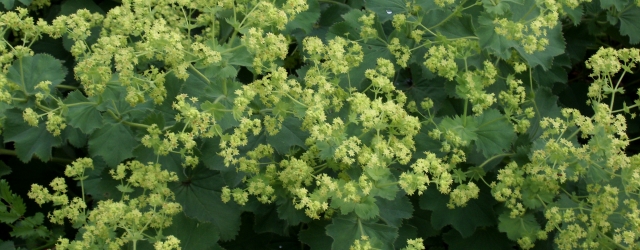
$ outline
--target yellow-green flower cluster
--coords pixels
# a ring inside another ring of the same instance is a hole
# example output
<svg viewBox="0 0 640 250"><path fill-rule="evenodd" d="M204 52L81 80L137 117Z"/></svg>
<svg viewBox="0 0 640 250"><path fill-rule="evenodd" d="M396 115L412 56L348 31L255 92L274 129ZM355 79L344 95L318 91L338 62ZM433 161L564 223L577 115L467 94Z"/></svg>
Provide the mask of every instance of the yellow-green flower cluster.
<svg viewBox="0 0 640 250"><path fill-rule="evenodd" d="M521 80L516 78L511 74L507 76L506 82L508 89L507 91L500 91L498 99L504 109L505 114L514 125L514 130L519 133L523 133L526 132L530 125L530 120L536 114L531 107L522 110L521 105L527 101L525 88Z"/></svg>
<svg viewBox="0 0 640 250"><path fill-rule="evenodd" d="M275 67L275 61L279 59L283 60L286 56L288 52L288 48L289 40L281 34L265 33L262 29L253 27L248 30L246 35L242 37L242 42L254 56L253 65L254 70L259 74L266 68L269 71Z"/></svg>
<svg viewBox="0 0 640 250"><path fill-rule="evenodd" d="M375 21L375 17L376 17L375 13L371 12L362 15L358 20L362 25L361 27L360 36L365 42L369 40L370 39L374 39L378 38L378 31L374 28L373 28Z"/></svg>
<svg viewBox="0 0 640 250"><path fill-rule="evenodd" d="M538 51L543 51L549 43L549 39L547 37L547 32L555 27L559 22L560 11L562 10L561 5L554 0L546 0L534 8L540 8L540 14L529 20L522 19L524 20L513 21L506 18L495 18L493 22L495 26L495 32L500 35L517 42L523 47L525 52L531 54ZM569 3L570 8L576 8L573 4Z"/></svg>
<svg viewBox="0 0 640 250"><path fill-rule="evenodd" d="M248 137L249 131L252 131L253 135L258 135L262 129L262 125L260 119L255 119L251 120L245 117L240 120L240 123L238 127L234 129L233 134L225 134L221 139L220 145L221 151L219 154L224 158L224 165L229 166L232 164L236 164L240 161L234 157L240 154L238 148L242 146L246 146L248 142Z"/></svg>
<svg viewBox="0 0 640 250"><path fill-rule="evenodd" d="M416 238L414 239L408 239L407 242L407 246L401 250L425 250L424 242L422 238Z"/></svg>
<svg viewBox="0 0 640 250"><path fill-rule="evenodd" d="M59 239L55 249L84 249L97 248L120 249L126 244L132 243L135 247L137 241L147 240L149 230L160 230L171 225L173 216L181 211L181 205L173 201L175 196L167 186L167 182L178 181L176 174L161 169L160 164L150 163L146 165L136 161L132 161L125 164L120 164L116 169L110 171L113 178L122 182L118 189L124 192L122 201L105 200L101 201L90 211L86 211L87 206L83 197L75 197L70 201L66 194L67 188L63 178L55 178L50 185L56 193L52 194L44 187L34 184L28 195L39 204L50 202L60 207L49 214L50 221L59 224L63 224L65 218L70 220L73 224L82 228L80 237L72 241L63 238ZM84 175L85 169L93 168L93 161L88 158L82 158L75 161L65 169L65 175L80 181L83 189L83 180L88 176ZM160 249L179 249L179 240L170 235L166 240L155 245ZM144 194L131 198L128 193L132 192L133 188L141 188L145 190Z"/></svg>

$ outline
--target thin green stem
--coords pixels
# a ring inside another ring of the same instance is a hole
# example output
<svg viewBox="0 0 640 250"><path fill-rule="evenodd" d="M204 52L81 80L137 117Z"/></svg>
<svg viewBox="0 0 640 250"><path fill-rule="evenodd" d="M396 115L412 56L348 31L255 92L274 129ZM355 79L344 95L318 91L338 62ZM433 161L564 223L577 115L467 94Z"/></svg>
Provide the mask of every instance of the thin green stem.
<svg viewBox="0 0 640 250"><path fill-rule="evenodd" d="M61 89L73 90L77 90L79 88L77 87L68 85L58 84L60 85L56 85L55 87Z"/></svg>
<svg viewBox="0 0 640 250"><path fill-rule="evenodd" d="M119 122L121 122L126 125L133 127L144 129L148 129L150 126L145 124L135 123L124 120L119 116L115 114L112 110L107 110L107 114L108 113L115 119Z"/></svg>
<svg viewBox="0 0 640 250"><path fill-rule="evenodd" d="M437 24L429 28L429 29L433 29L438 27L442 25L448 21L452 18L456 16L457 16L457 14L464 10L462 6L467 2L465 1L464 1L460 3L452 13L440 22Z"/></svg>
<svg viewBox="0 0 640 250"><path fill-rule="evenodd" d="M485 165L494 160L501 157L505 157L515 155L512 153L503 153L505 154L500 154L493 156L490 158L486 160L480 165L477 167L482 168L485 166Z"/></svg>
<svg viewBox="0 0 640 250"><path fill-rule="evenodd" d="M623 71L623 72L619 78L614 88L613 87L613 92L611 96L610 106L610 110L613 110L613 108L615 97L616 92L620 84L622 79L624 76L626 72L627 71Z"/></svg>

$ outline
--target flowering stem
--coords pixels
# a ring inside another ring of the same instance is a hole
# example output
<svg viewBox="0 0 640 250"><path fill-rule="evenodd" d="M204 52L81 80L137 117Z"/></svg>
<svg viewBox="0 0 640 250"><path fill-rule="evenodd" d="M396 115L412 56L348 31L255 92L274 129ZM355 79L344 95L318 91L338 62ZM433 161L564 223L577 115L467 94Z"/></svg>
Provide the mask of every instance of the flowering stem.
<svg viewBox="0 0 640 250"><path fill-rule="evenodd" d="M624 76L626 72L627 71L623 71L617 82L615 87L614 87L612 95L611 93L610 110L613 110L613 107L615 98L615 94L620 84L622 79Z"/></svg>

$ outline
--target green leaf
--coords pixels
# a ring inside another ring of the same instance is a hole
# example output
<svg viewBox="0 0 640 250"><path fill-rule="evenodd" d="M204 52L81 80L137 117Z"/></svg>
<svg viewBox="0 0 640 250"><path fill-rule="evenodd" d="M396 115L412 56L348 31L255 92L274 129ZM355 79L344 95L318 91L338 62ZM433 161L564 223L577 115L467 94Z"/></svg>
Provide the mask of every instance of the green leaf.
<svg viewBox="0 0 640 250"><path fill-rule="evenodd" d="M83 9L89 10L90 12L94 13L105 14L104 10L92 1L76 0L67 0L62 3L60 7L60 13L59 11L58 15L68 15L75 14L78 10Z"/></svg>
<svg viewBox="0 0 640 250"><path fill-rule="evenodd" d="M162 230L164 235L172 235L179 239L182 249L209 249L218 244L216 243L219 239L219 233L213 224L199 221L195 219L187 217L184 213L179 213L173 217L171 226Z"/></svg>
<svg viewBox="0 0 640 250"><path fill-rule="evenodd" d="M221 189L224 184L222 176L214 171L201 167L194 168L196 169L183 171L182 166L176 166L175 169L170 169L178 174L180 181L177 183L171 183L170 188L174 193L177 201L183 206L183 210L186 216L192 217L200 221L209 222L219 231L221 240L229 240L234 238L240 229L240 216L242 212L241 208L234 202L223 203L221 199Z"/></svg>
<svg viewBox="0 0 640 250"><path fill-rule="evenodd" d="M522 200L524 205L528 208L533 209L541 207L546 204L551 203L555 197L555 194L550 191L545 187L545 183L541 182L537 182L532 180L527 179L521 189L522 195Z"/></svg>
<svg viewBox="0 0 640 250"><path fill-rule="evenodd" d="M0 241L0 249L7 250L14 250L16 249L14 244L13 241L3 241L5 242ZM2 1L6 1L8 0L4 0Z"/></svg>
<svg viewBox="0 0 640 250"><path fill-rule="evenodd" d="M356 214L359 218L364 219L366 220L371 219L379 215L379 209L377 205L375 203L376 199L370 196L367 196L363 199L360 200L362 201L356 204L354 209Z"/></svg>
<svg viewBox="0 0 640 250"><path fill-rule="evenodd" d="M537 51L530 54L524 51L524 47L518 44L515 48L519 53L528 63L530 67L541 66L544 70L548 70L552 68L553 60L554 57L565 53L565 42L563 37L561 24L557 24L553 29L547 31L546 39L547 38L549 42L544 51Z"/></svg>
<svg viewBox="0 0 640 250"><path fill-rule="evenodd" d="M517 4L523 4L521 0L520 1L516 0L496 0L498 1L490 0L482 0L482 3L485 10L489 13L500 15L504 14L510 9L510 5L507 3L510 2Z"/></svg>
<svg viewBox="0 0 640 250"><path fill-rule="evenodd" d="M122 161L133 156L132 152L137 143L135 138L129 127L121 123L109 123L105 122L101 128L96 131L90 136L88 144L90 156L100 156L104 159L108 166L113 167L117 165Z"/></svg>
<svg viewBox="0 0 640 250"><path fill-rule="evenodd" d="M498 219L499 219L498 229L502 232L506 233L509 239L513 240L517 240L523 237L528 237L532 239L536 239L536 234L540 229L540 225L536 221L532 213L528 213L521 217L511 218L508 211L506 211L500 215Z"/></svg>
<svg viewBox="0 0 640 250"><path fill-rule="evenodd" d="M46 54L36 54L33 56L27 56L17 60L14 63L9 69L7 75L7 79L17 84L21 90L30 95L37 93L38 92L34 89L36 85L43 81L51 81L50 89L53 90L56 85L60 84L64 80L68 70L61 64L63 63L50 55Z"/></svg>
<svg viewBox="0 0 640 250"><path fill-rule="evenodd" d="M393 244L394 240L398 237L398 228L393 227L386 225L362 220L358 218L350 217L340 217L338 218L333 218L332 223L326 227L326 233L334 240L331 249L349 249L356 240L361 240L363 235L368 237L372 247L380 249L394 249Z"/></svg>
<svg viewBox="0 0 640 250"><path fill-rule="evenodd" d="M66 115L67 120L69 125L80 129L83 133L87 134L91 134L94 130L102 126L102 117L100 113L96 108L97 105L84 96L80 91L76 90L68 94L67 98L64 100L64 104L69 105Z"/></svg>
<svg viewBox="0 0 640 250"><path fill-rule="evenodd" d="M448 117L443 119L439 124L439 128L448 130L452 131L455 135L460 136L463 141L470 142L478 139L476 132L477 128L476 120L471 116L467 116L465 121L464 117L457 116L452 119Z"/></svg>
<svg viewBox="0 0 640 250"><path fill-rule="evenodd" d="M306 149L305 142L306 138L309 137L309 133L301 130L302 125L302 121L296 118L290 116L285 119L282 124L280 131L276 134L272 136L268 134L266 140L278 153L283 154L290 152L292 146L297 146Z"/></svg>
<svg viewBox="0 0 640 250"><path fill-rule="evenodd" d="M307 224L307 228L299 232L298 238L301 242L309 246L310 246L311 250L320 250L331 249L333 239L326 234L325 227L331 222L328 220L314 220Z"/></svg>
<svg viewBox="0 0 640 250"><path fill-rule="evenodd" d="M605 10L610 8L611 7L615 6L615 8L619 11L629 4L629 0L600 0L600 7Z"/></svg>
<svg viewBox="0 0 640 250"><path fill-rule="evenodd" d="M381 23L385 23L387 21L392 20L394 15L407 13L406 4L404 0L366 0L365 5L366 9L375 12Z"/></svg>
<svg viewBox="0 0 640 250"><path fill-rule="evenodd" d="M417 227L409 224L403 224L399 229L398 231L399 235L396 239L394 243L395 250L396 249L401 249L406 247L407 245L407 241L411 239L416 239L414 238L420 237L425 240L429 236L423 235L418 236L418 231Z"/></svg>
<svg viewBox="0 0 640 250"><path fill-rule="evenodd" d="M287 235L288 231L289 224L285 221L279 218L277 208L274 204L260 204L254 211L254 215L255 219L254 224L254 231L259 234L264 233L274 233L282 236Z"/></svg>
<svg viewBox="0 0 640 250"><path fill-rule="evenodd" d="M542 87L536 90L534 98L529 100L533 101L523 105L523 109L530 107L534 108L535 116L531 121L531 124L527 132L529 134L531 141L535 140L537 138L542 134L543 130L539 125L540 121L545 117L555 118L560 116L560 109L557 103L558 97L553 94L550 89Z"/></svg>
<svg viewBox="0 0 640 250"><path fill-rule="evenodd" d="M0 161L0 177L10 174L12 172L11 168L2 161Z"/></svg>
<svg viewBox="0 0 640 250"><path fill-rule="evenodd" d="M625 8L625 11L619 14L620 28L620 34L628 36L631 44L636 44L640 43L640 22L637 20L640 20L640 7L636 6L632 2L632 6Z"/></svg>
<svg viewBox="0 0 640 250"><path fill-rule="evenodd" d="M43 238L50 234L49 230L41 224L44 222L44 215L41 213L37 213L33 216L27 217L17 223L10 234L13 237L19 237L24 239L34 237L39 237Z"/></svg>
<svg viewBox="0 0 640 250"><path fill-rule="evenodd" d="M288 198L281 198L283 199L278 199L276 204L278 205L277 209L278 217L283 220L284 220L290 225L297 225L300 223L307 223L312 219L305 215L304 210L300 210L295 208L295 204Z"/></svg>
<svg viewBox="0 0 640 250"><path fill-rule="evenodd" d="M15 4L16 0L0 0L1 3L3 3L5 9L9 10L13 9L13 8ZM18 0L18 2L19 2L25 5L25 6L29 6L32 1L33 0ZM5 248L0 248L0 249L4 249Z"/></svg>
<svg viewBox="0 0 640 250"><path fill-rule="evenodd" d="M446 36L449 39L459 38L466 37L466 38L475 36L474 32L475 30L474 25L473 27L472 19L470 15L464 15L452 18L447 21L438 28L438 32L442 35Z"/></svg>
<svg viewBox="0 0 640 250"><path fill-rule="evenodd" d="M484 156L488 158L495 155L503 153L503 150L509 149L516 136L512 125L498 110L494 109L487 110L481 115L475 118L477 124L477 129L474 133L478 136L475 142L478 150L482 151Z"/></svg>
<svg viewBox="0 0 640 250"><path fill-rule="evenodd" d="M311 32L314 25L320 17L320 8L319 4L317 0L310 0L306 1L308 6L307 10L296 15L295 19L288 22L286 28L287 33L291 33L293 31L297 29L302 29L307 34Z"/></svg>
<svg viewBox="0 0 640 250"><path fill-rule="evenodd" d="M0 179L0 222L10 224L14 222L23 216L26 211L26 207L21 197L11 192L10 187L7 181L3 179Z"/></svg>
<svg viewBox="0 0 640 250"><path fill-rule="evenodd" d="M399 227L402 223L403 219L408 219L412 217L413 210L413 206L406 195L402 192L398 192L395 200L380 199L376 199L376 204L380 211L380 217L387 225L395 227Z"/></svg>
<svg viewBox="0 0 640 250"><path fill-rule="evenodd" d="M450 209L446 206L449 201L449 195L442 194L435 188L428 188L420 198L420 208L434 211L431 215L431 224L436 229L441 229L447 225L451 225L455 229L465 238L471 236L478 227L491 226L496 224L495 217L495 213L492 206L498 202L491 196L490 192L487 188L482 188L478 199L473 199L469 201L465 207L458 207L454 209Z"/></svg>
<svg viewBox="0 0 640 250"><path fill-rule="evenodd" d="M479 40L480 47L487 50L496 56L506 60L511 57L510 48L518 45L513 41L508 40L504 37L500 35L495 32L495 26L493 22L493 18L488 14L482 14L478 19L479 26L476 30L476 36L478 36Z"/></svg>
<svg viewBox="0 0 640 250"><path fill-rule="evenodd" d="M40 122L37 127L33 127L24 122L22 115L22 111L17 109L10 109L5 112L6 116L4 127L4 137L5 142L15 142L15 147L18 158L25 163L29 162L35 154L40 160L45 162L49 161L52 155L51 148L59 145L63 142L60 137L55 137L47 131L44 121Z"/></svg>
<svg viewBox="0 0 640 250"><path fill-rule="evenodd" d="M477 230L471 237L464 238L457 232L455 230L451 230L443 235L443 239L448 245L450 250L465 250L469 249L478 250L505 250L514 249L513 242L509 240L505 234L500 232L494 227L486 227Z"/></svg>

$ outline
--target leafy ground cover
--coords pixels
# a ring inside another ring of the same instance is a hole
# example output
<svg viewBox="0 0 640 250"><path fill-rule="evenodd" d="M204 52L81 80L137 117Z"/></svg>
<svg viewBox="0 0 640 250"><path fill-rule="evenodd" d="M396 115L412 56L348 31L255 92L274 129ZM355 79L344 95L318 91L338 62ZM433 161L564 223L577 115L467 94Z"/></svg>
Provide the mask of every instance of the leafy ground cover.
<svg viewBox="0 0 640 250"><path fill-rule="evenodd" d="M640 240L640 169L638 109L640 105L637 66L640 61L640 0L601 0L207 0L0 0L0 146L0 249L554 249L638 249Z"/></svg>

